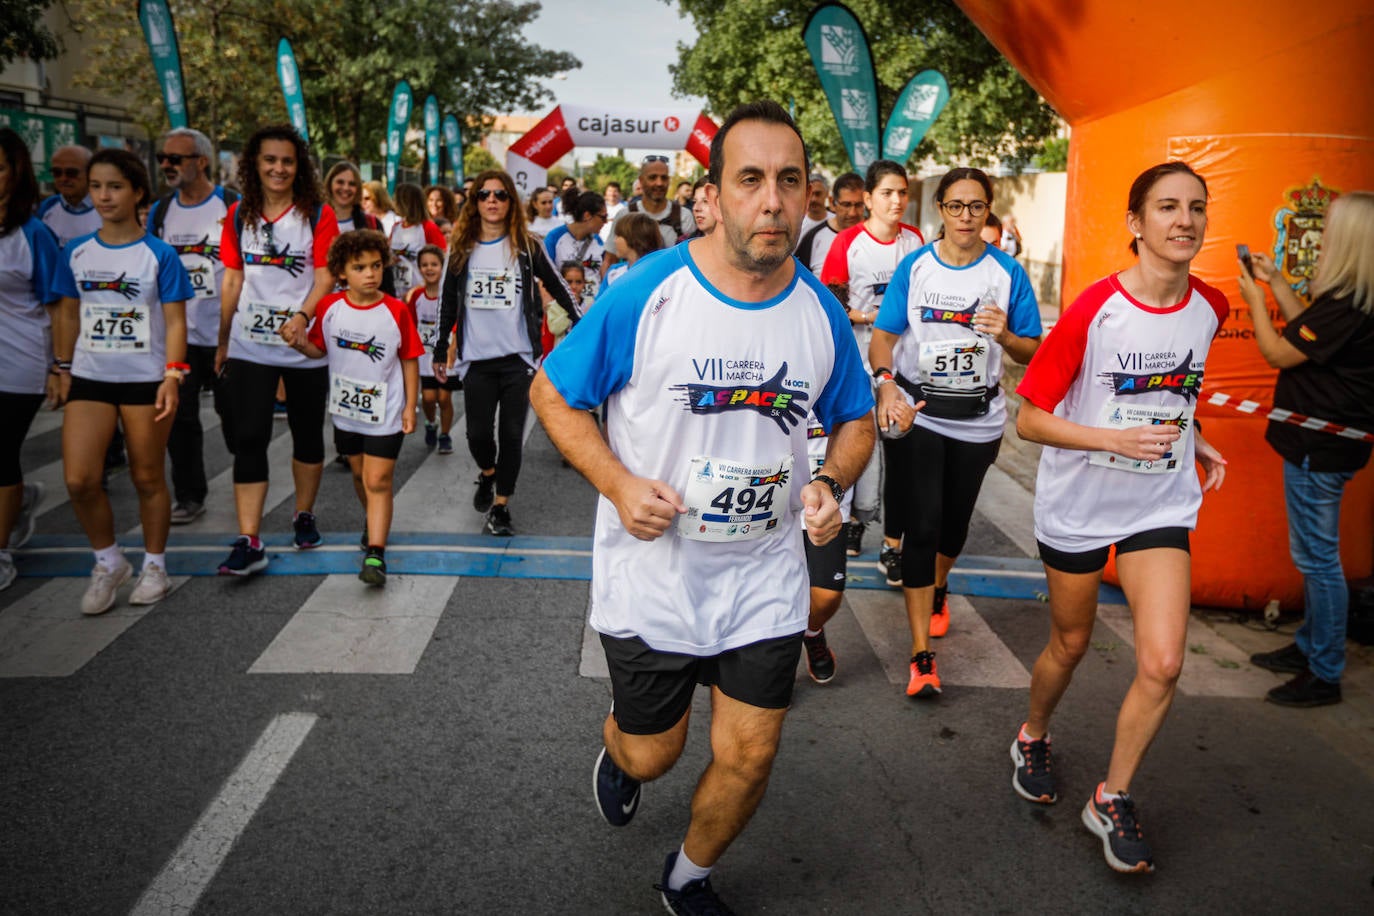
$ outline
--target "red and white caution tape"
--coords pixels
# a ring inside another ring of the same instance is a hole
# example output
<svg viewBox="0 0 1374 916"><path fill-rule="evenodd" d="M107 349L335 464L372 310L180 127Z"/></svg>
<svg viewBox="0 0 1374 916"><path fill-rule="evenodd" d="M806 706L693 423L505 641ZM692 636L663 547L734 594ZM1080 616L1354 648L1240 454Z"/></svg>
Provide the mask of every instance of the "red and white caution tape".
<svg viewBox="0 0 1374 916"><path fill-rule="evenodd" d="M1316 431L1324 432L1359 441L1374 442L1374 434L1316 418L1310 417L1287 410L1268 406L1256 401L1238 399L1223 393L1214 393L1208 397L1207 402L1212 405L1226 406L1243 413L1261 416L1269 420L1285 423Z"/></svg>

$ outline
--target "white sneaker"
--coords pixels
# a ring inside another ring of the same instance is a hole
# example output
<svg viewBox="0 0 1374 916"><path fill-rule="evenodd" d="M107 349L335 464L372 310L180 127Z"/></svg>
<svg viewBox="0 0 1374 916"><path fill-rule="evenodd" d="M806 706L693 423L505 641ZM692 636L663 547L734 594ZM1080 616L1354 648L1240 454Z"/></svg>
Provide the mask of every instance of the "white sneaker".
<svg viewBox="0 0 1374 916"><path fill-rule="evenodd" d="M158 565L150 565L145 567L137 582L129 600L129 604L138 606L155 604L167 595L171 589L171 582L165 569Z"/></svg>
<svg viewBox="0 0 1374 916"><path fill-rule="evenodd" d="M17 570L10 554L6 551L0 551L0 591L6 589L13 583L17 576Z"/></svg>
<svg viewBox="0 0 1374 916"><path fill-rule="evenodd" d="M85 615L98 615L106 612L114 605L119 587L129 580L133 571L131 564L121 555L119 565L112 570L97 562L91 573L91 582L82 599L81 612Z"/></svg>
<svg viewBox="0 0 1374 916"><path fill-rule="evenodd" d="M14 523L11 533L10 549L17 549L23 547L33 535L36 525L36 513L46 494L46 490L41 481L23 484L23 494L20 512Z"/></svg>

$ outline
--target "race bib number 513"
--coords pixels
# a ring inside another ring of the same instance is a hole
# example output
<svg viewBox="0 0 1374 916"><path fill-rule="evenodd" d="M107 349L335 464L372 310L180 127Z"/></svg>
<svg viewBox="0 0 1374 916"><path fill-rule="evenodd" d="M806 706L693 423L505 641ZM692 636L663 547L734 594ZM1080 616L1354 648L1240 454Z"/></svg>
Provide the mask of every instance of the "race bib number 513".
<svg viewBox="0 0 1374 916"><path fill-rule="evenodd" d="M752 465L704 456L692 459L684 502L688 511L678 518L678 534L684 538L712 542L734 542L755 539L776 528L789 505L793 458L788 455L769 465Z"/></svg>

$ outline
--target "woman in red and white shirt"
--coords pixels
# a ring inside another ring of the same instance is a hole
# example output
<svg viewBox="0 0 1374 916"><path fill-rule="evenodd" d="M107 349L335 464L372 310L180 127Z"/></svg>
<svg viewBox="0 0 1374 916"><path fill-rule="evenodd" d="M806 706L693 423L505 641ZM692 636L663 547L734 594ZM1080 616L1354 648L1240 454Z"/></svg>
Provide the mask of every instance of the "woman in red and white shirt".
<svg viewBox="0 0 1374 916"><path fill-rule="evenodd" d="M1171 705L1183 661L1190 604L1189 531L1194 528L1203 493L1222 485L1226 461L1202 437L1193 419L1210 345L1230 309L1223 294L1190 274L1190 264L1203 245L1208 203L1205 181L1183 162L1168 162L1144 171L1130 188L1126 218L1138 264L1090 285L1066 312L1034 357L1017 391L1024 399L1016 426L1022 438L1045 444L1036 485L1035 526L1050 589L1051 635L1033 670L1028 717L1011 746L1014 790L1029 801L1052 804L1058 797L1050 762L1049 721L1091 639L1103 566L1115 545L1118 573L1134 619L1136 675L1119 712L1109 768L1082 812L1083 823L1102 840L1108 865L1120 872L1152 872L1154 860L1137 821L1129 785ZM1205 472L1200 483L1194 462Z"/></svg>

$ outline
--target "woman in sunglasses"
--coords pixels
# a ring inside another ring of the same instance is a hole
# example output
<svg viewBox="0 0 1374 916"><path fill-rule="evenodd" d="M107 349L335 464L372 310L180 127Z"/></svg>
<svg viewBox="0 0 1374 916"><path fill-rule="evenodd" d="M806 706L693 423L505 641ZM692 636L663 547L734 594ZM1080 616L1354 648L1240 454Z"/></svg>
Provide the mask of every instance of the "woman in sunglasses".
<svg viewBox="0 0 1374 916"><path fill-rule="evenodd" d="M442 330L433 352L434 375L442 385L447 377L449 329L454 329L455 355L452 372L463 381L468 446L480 472L473 501L474 509L485 514L484 531L497 537L514 534L508 504L519 474L530 385L542 354L541 328L544 312L540 283L576 321L577 310L569 290L538 240L530 235L512 177L503 170L488 170L479 174L455 224L449 248L449 268L443 280L439 326Z"/></svg>
<svg viewBox="0 0 1374 916"><path fill-rule="evenodd" d="M929 639L945 635L950 624L946 596L949 573L963 547L982 480L998 454L1006 417L1005 399L999 387L1004 356L1026 364L1039 345L1042 330L1036 298L1023 267L980 237L994 196L990 180L980 169L956 168L939 180L934 196L944 222L938 239L903 257L887 286L874 325L869 355L877 388L879 428L910 431L883 442L887 468L884 503L890 516L900 523L902 587L913 641L908 696L937 697L942 687Z"/></svg>
<svg viewBox="0 0 1374 916"><path fill-rule="evenodd" d="M330 387L326 359L310 359L293 346L304 338L317 304L335 285L326 266L326 252L339 230L333 209L321 201L314 167L304 140L289 124L261 128L250 137L240 160L238 173L242 196L225 217L220 252L224 268L217 366L233 405L234 491L240 534L218 572L241 577L265 570L268 560L259 534L268 488L268 457L278 382L284 382L293 447L292 467L295 491L294 542L296 549L315 548L322 540L312 511L321 480L324 456L324 416Z"/></svg>

